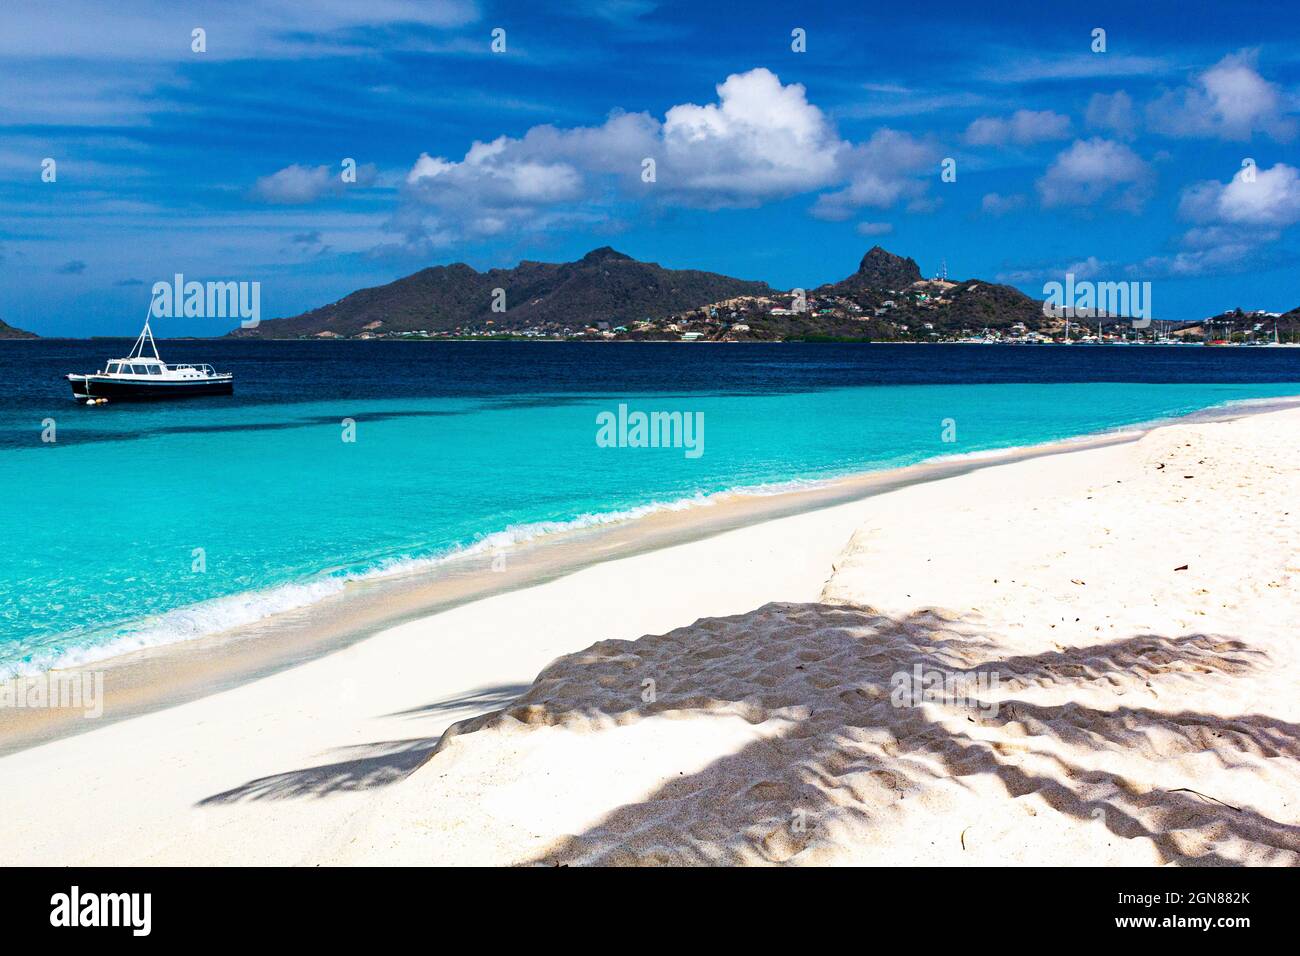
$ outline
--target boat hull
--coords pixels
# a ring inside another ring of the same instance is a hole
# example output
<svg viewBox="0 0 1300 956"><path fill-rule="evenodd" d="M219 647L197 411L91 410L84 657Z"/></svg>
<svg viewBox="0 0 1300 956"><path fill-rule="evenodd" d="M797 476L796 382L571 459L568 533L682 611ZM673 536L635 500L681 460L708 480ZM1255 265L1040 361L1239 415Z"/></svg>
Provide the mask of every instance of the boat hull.
<svg viewBox="0 0 1300 956"><path fill-rule="evenodd" d="M103 398L112 400L147 401L218 395L229 395L233 393L233 376L225 376L209 379L171 381L128 381L96 376L69 377L74 397L78 399Z"/></svg>

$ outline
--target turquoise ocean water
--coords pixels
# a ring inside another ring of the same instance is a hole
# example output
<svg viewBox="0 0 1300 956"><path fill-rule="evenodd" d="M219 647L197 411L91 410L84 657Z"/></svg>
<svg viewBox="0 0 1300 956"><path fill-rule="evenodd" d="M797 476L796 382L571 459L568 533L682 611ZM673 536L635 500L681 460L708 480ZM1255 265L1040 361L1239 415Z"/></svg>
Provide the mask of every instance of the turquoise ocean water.
<svg viewBox="0 0 1300 956"><path fill-rule="evenodd" d="M1300 355L1249 356L1260 365L1213 357L1215 350L1093 349L1094 358L1065 358L1063 349L832 347L606 347L466 345L389 346L346 354L353 345L185 343L186 355L236 370L237 399L85 409L63 396L56 375L105 352L103 343L43 343L14 345L0 354L6 392L0 407L0 484L5 494L0 530L0 674L91 660L122 649L183 639L250 622L333 592L349 577L386 573L456 553L573 527L629 519L657 508L706 507L709 495L735 488L761 493L858 472L1105 431L1235 401L1300 394ZM597 415L624 403L634 410L703 413L703 455L690 458L682 448L604 448L597 445ZM1139 378L1133 367L1157 351L1188 353L1160 375L1233 381L1102 381L1098 375ZM945 418L954 420L957 442L942 442ZM355 422L355 441L343 441L347 418ZM56 441L41 441L53 419ZM1121 367L1108 371L1103 352Z"/></svg>

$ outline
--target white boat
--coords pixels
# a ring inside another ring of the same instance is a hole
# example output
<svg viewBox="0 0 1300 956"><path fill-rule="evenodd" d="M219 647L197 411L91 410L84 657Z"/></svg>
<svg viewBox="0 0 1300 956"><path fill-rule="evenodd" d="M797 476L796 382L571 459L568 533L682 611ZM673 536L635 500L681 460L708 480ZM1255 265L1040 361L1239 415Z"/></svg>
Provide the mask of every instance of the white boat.
<svg viewBox="0 0 1300 956"><path fill-rule="evenodd" d="M206 395L233 394L233 372L218 373L210 365L188 363L169 365L161 360L147 317L143 330L128 356L108 361L103 369L92 373L67 375L75 398L93 403L111 399L126 400L164 399ZM151 356L145 354L146 345L153 352Z"/></svg>

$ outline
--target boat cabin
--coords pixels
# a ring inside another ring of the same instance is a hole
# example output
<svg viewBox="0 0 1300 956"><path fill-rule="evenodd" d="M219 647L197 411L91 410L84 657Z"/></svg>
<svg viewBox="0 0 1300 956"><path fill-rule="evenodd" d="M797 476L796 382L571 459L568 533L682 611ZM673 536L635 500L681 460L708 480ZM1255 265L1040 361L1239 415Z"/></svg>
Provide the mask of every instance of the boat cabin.
<svg viewBox="0 0 1300 956"><path fill-rule="evenodd" d="M164 374L165 366L160 360L140 357L129 359L111 360L102 374L115 375L144 375L148 374L157 375Z"/></svg>
<svg viewBox="0 0 1300 956"><path fill-rule="evenodd" d="M205 364L195 365L187 363L174 365L168 365L158 358L139 356L132 356L127 358L110 360L102 374L108 376L126 376L139 377L156 376L160 378L175 379L205 378L215 374L210 366Z"/></svg>

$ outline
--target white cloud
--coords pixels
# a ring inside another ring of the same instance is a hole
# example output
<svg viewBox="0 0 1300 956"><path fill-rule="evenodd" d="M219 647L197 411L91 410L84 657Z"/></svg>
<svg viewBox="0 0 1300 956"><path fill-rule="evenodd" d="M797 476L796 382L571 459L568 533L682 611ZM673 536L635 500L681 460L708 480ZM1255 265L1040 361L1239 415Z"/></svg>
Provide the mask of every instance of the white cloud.
<svg viewBox="0 0 1300 956"><path fill-rule="evenodd" d="M544 162L523 158L498 161L506 146L505 138L501 138L489 144L475 143L462 162L454 163L422 153L406 178L407 183L425 190L427 196L436 188L454 192L461 189L471 189L477 191L476 200L494 205L525 204L544 204L577 198L581 192L581 175L573 166L562 162Z"/></svg>
<svg viewBox="0 0 1300 956"><path fill-rule="evenodd" d="M1282 231L1273 228L1245 227L1223 224L1211 224L1191 228L1182 236L1181 244L1188 249L1211 249L1217 247L1248 243L1258 245L1274 241L1280 237Z"/></svg>
<svg viewBox="0 0 1300 956"><path fill-rule="evenodd" d="M1076 280L1091 280L1115 273L1116 268L1115 264L1098 259L1094 254L1081 260L1077 260L1063 266L1027 268L1004 272L996 275L997 281L1020 285L1028 285L1050 281L1063 281L1066 274L1072 274Z"/></svg>
<svg viewBox="0 0 1300 956"><path fill-rule="evenodd" d="M867 236L878 236L888 234L893 231L893 224L886 222L863 222L858 224L856 230L860 235Z"/></svg>
<svg viewBox="0 0 1300 956"><path fill-rule="evenodd" d="M947 112L967 109L988 108L990 104L988 97L969 90L958 91L915 89L894 84L867 83L862 85L867 97L834 108L834 115L839 118L868 119L920 115L942 111Z"/></svg>
<svg viewBox="0 0 1300 956"><path fill-rule="evenodd" d="M1161 75L1169 70L1170 62L1160 58L1126 55L1110 52L1101 55L1088 52L1073 54L1061 54L1040 58L1027 57L1021 49L1004 49L989 49L992 64L979 71L978 78L988 82L1003 84L1019 84L1103 77Z"/></svg>
<svg viewBox="0 0 1300 956"><path fill-rule="evenodd" d="M22 135L6 135L0 145L0 173L19 178L40 173L43 159L55 159L58 182L64 186L120 188L123 184L144 181L158 172L151 167L138 144L119 136L98 134L78 135L74 133L60 137L55 142L47 137Z"/></svg>
<svg viewBox="0 0 1300 956"><path fill-rule="evenodd" d="M1059 154L1036 184L1043 207L1088 206L1103 203L1131 211L1138 211L1149 196L1151 175L1148 165L1128 146L1111 140L1094 138L1086 140L1078 140Z"/></svg>
<svg viewBox="0 0 1300 956"><path fill-rule="evenodd" d="M1037 142L1064 139L1071 135L1071 122L1069 117L1049 110L1035 111L1020 109L1008 117L981 117L973 121L966 130L965 137L970 145L1029 145Z"/></svg>
<svg viewBox="0 0 1300 956"><path fill-rule="evenodd" d="M272 204L291 205L313 203L328 194L341 193L345 187L341 175L342 169L323 165L314 167L293 164L257 180L250 193L253 197ZM357 186L366 186L376 177L376 168L371 164L364 164L357 167Z"/></svg>
<svg viewBox="0 0 1300 956"><path fill-rule="evenodd" d="M460 160L421 154L407 175L407 196L392 225L411 242L448 242L454 236L487 236L515 228L551 228L566 222L599 219L616 202L685 205L712 209L748 206L835 186L843 187L821 206L843 219L862 205L887 206L900 199L915 199L925 191L915 178L920 166L931 162L933 150L906 134L881 129L868 142L855 145L840 139L825 113L809 101L802 84L783 84L770 70L759 68L730 76L716 87L717 101L705 104L679 104L668 109L661 122L647 113L615 112L600 126L565 129L549 125L534 127L521 136L474 143ZM646 176L647 160L653 161L653 180Z"/></svg>
<svg viewBox="0 0 1300 956"><path fill-rule="evenodd" d="M712 208L745 205L820 188L837 180L841 154L850 147L839 139L821 110L809 103L801 84L783 85L773 73L762 68L730 76L717 87L718 101L707 105L683 104L669 108L662 123L645 113L614 113L602 126L561 129L549 125L532 128L521 138L501 137L489 143L475 143L459 162L422 154L407 179L425 203L451 211L457 207L486 206L507 214L526 212L525 207L577 200L586 194L591 174L607 174L641 195ZM646 159L654 161L654 182L641 180Z"/></svg>
<svg viewBox="0 0 1300 956"><path fill-rule="evenodd" d="M1131 97L1124 91L1120 90L1113 94L1093 94L1086 108L1085 121L1089 128L1103 130L1122 139L1131 139L1136 135L1138 126L1138 116Z"/></svg>
<svg viewBox="0 0 1300 956"><path fill-rule="evenodd" d="M685 104L668 109L662 129L662 140L671 173L676 177L669 185L740 199L789 195L827 185L836 178L840 152L848 145L841 142L821 110L807 101L804 87L799 84L782 85L778 77L761 67L744 74L733 74L717 87L719 102L705 105Z"/></svg>
<svg viewBox="0 0 1300 956"><path fill-rule="evenodd" d="M930 142L918 139L910 134L886 128L876 131L870 139L845 151L842 156L842 173L848 176L848 184L837 191L820 196L813 208L813 214L823 219L840 220L850 218L855 210L862 207L888 208L901 200L908 200L911 211L927 211L932 207L923 201L927 186L926 180L917 177L924 171L932 171L937 178L938 172L939 149Z"/></svg>
<svg viewBox="0 0 1300 956"><path fill-rule="evenodd" d="M1198 224L1182 236L1183 250L1172 256L1151 258L1142 264L1144 268L1175 276L1194 276L1240 272L1278 258L1267 247L1281 237L1283 229L1300 222L1300 171L1286 164L1278 163L1267 169L1243 167L1227 184L1212 180L1194 184L1183 191L1179 206L1179 215Z"/></svg>
<svg viewBox="0 0 1300 956"><path fill-rule="evenodd" d="M1231 275L1284 262L1284 253L1268 246L1281 238L1283 229L1300 222L1300 170L1280 162L1269 169L1240 170L1228 184L1215 181L1200 182L1184 190L1179 207L1180 215L1197 223L1180 238L1180 249L1172 254L1151 256L1125 266L1102 262L1092 256L1058 270L1023 270L1006 274L1002 280L1023 285L1072 272L1079 278L1095 278L1118 271L1139 279L1197 277Z"/></svg>
<svg viewBox="0 0 1300 956"><path fill-rule="evenodd" d="M1257 244L1246 241L1215 244L1211 247L1185 250L1170 256L1152 256L1129 268L1130 274L1153 278L1161 277L1180 278L1238 273L1260 263L1261 259Z"/></svg>
<svg viewBox="0 0 1300 956"><path fill-rule="evenodd" d="M984 213L994 216L1005 215L1023 208L1026 202L1026 197L1021 194L1004 195L994 192L983 195L981 203L981 208Z"/></svg>
<svg viewBox="0 0 1300 956"><path fill-rule="evenodd" d="M65 0L58 4L5 4L5 29L0 32L0 55L16 58L63 57L91 60L146 60L169 61L191 55L191 30L201 26L208 34L206 58L229 59L256 56L316 56L348 50L360 52L365 45L351 43L347 31L401 24L416 24L436 28L458 27L479 19L478 7L470 0L316 0L310 4L295 0L227 0L218 4L205 4L200 12L170 0L134 0L130 3L105 4L96 0Z"/></svg>
<svg viewBox="0 0 1300 956"><path fill-rule="evenodd" d="M1078 279L1094 279L1104 275L1112 268L1111 264L1100 260L1095 256L1089 256L1084 259L1076 261L1066 266L1064 272L1072 274Z"/></svg>
<svg viewBox="0 0 1300 956"><path fill-rule="evenodd" d="M406 236L406 245L426 243L445 245L461 237L495 236L515 228L548 229L567 223L600 220L602 215L580 207L601 202L603 181L609 179L626 190L655 188L640 180L643 159L654 156L661 142L658 123L647 114L614 113L602 126L563 130L549 125L532 128L521 138L500 137L488 143L475 142L459 161L422 153L406 177L407 191L391 226Z"/></svg>
<svg viewBox="0 0 1300 956"><path fill-rule="evenodd" d="M1212 180L1199 183L1187 188L1180 199L1179 212L1185 218L1200 222L1212 222L1241 226L1285 227L1300 222L1300 175L1296 168L1283 163L1278 163L1268 169L1244 167L1226 184Z"/></svg>
<svg viewBox="0 0 1300 956"><path fill-rule="evenodd" d="M1190 85L1180 90L1167 93L1147 106L1147 123L1153 131L1176 137L1213 137L1229 140L1246 140L1259 131L1279 140L1289 140L1296 133L1296 121L1287 114L1291 109L1278 86L1265 80L1256 70L1254 52L1244 52L1227 56L1212 67L1194 77Z"/></svg>
<svg viewBox="0 0 1300 956"><path fill-rule="evenodd" d="M328 166L309 167L293 164L267 176L259 178L253 188L253 194L264 201L279 204L298 204L314 202L333 188L334 176Z"/></svg>

